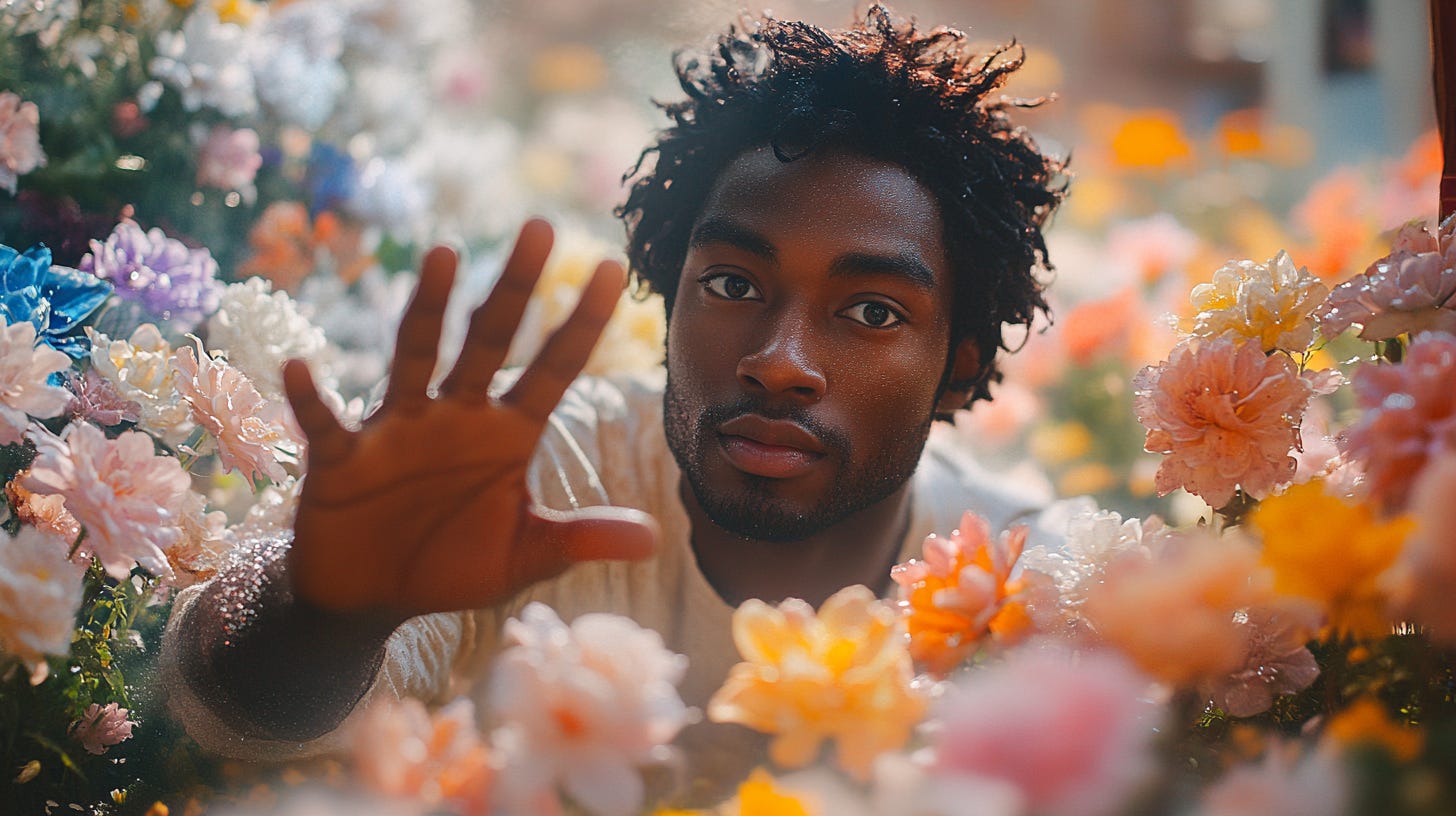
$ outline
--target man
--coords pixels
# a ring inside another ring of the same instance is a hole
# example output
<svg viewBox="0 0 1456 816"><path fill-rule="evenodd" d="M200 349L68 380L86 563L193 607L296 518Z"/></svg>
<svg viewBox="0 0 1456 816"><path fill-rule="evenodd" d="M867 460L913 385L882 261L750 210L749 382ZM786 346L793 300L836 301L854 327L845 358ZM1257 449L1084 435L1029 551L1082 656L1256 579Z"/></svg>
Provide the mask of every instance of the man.
<svg viewBox="0 0 1456 816"><path fill-rule="evenodd" d="M1004 323L1028 325L1045 304L1033 270L1046 262L1040 228L1060 198L1059 166L1009 123L1005 103L985 99L1019 63L1002 54L977 62L957 32L920 32L878 7L855 29L837 32L766 19L721 37L715 57L677 66L688 100L667 108L675 123L651 150L656 164L638 177L623 208L633 271L668 304L667 383L575 381L624 283L622 268L601 264L572 315L513 382L493 381L552 242L547 224L527 223L492 295L475 313L461 354L451 373L431 392L440 327L456 260L446 249L429 252L401 328L387 395L363 430L340 428L297 361L284 370L287 392L311 446L291 550L255 583L230 575L179 600L164 658L176 710L203 745L241 756L271 759L324 749L362 699L388 693L440 699L461 682L478 694L503 622L531 600L544 600L567 619L591 610L629 614L691 658L683 698L702 707L736 659L728 630L732 607L747 598L821 600L850 583L888 592L888 571L932 531L947 532L967 507L999 527L1034 509L949 451L925 448L931 422L989 393ZM688 743L730 745L703 724L687 730Z"/></svg>

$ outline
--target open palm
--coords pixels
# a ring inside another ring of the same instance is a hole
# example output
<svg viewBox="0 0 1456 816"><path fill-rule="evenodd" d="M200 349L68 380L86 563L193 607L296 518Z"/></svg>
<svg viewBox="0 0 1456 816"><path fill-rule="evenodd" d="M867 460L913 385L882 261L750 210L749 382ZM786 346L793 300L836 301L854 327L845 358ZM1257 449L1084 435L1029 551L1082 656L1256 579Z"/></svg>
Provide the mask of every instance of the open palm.
<svg viewBox="0 0 1456 816"><path fill-rule="evenodd" d="M625 273L616 262L600 263L574 311L507 392L492 397L487 388L504 359L552 244L552 230L543 220L526 223L493 293L473 314L461 354L436 395L429 394L444 314L456 267L455 253L438 247L425 256L417 289L402 318L386 396L379 410L357 432L344 429L320 398L303 363L290 360L283 373L286 392L308 441L308 475L302 487L288 567L296 594L312 604L339 611L377 610L406 616L495 604L581 560L642 558L652 553L658 529L650 516L622 508L597 508L565 515L534 506L525 484L527 468L548 417L586 361L620 295Z"/></svg>

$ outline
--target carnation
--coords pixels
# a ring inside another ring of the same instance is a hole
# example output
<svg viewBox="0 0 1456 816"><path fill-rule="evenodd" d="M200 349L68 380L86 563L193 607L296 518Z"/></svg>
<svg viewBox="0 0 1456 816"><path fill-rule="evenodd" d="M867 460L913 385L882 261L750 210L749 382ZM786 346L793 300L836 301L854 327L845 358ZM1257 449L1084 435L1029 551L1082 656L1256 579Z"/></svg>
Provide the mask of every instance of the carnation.
<svg viewBox="0 0 1456 816"><path fill-rule="evenodd" d="M1311 316L1329 293L1325 285L1304 267L1296 268L1288 253L1281 251L1265 265L1246 260L1231 262L1215 271L1212 282L1195 286L1191 294L1192 305L1198 310L1193 336L1205 339L1227 336L1237 341L1258 340L1264 351L1283 350L1303 353L1314 340L1315 328Z"/></svg>
<svg viewBox="0 0 1456 816"><path fill-rule="evenodd" d="M268 282L260 278L251 278L246 281L229 285L222 292L217 311L207 322L208 341L213 347L227 349L228 362L249 378L265 398L282 398L282 365L289 358L316 360L326 351L327 343L323 331L309 322L307 307L302 307L284 291L274 291Z"/></svg>
<svg viewBox="0 0 1456 816"><path fill-rule="evenodd" d="M189 346L178 349L172 363L178 378L174 382L178 393L191 408L193 421L206 430L216 443L218 460L224 470L238 470L252 483L264 476L276 482L288 477L279 460L279 455L296 456L300 446L299 436L290 425L291 415L282 403L265 401L244 374L224 360L209 356L197 340L195 353Z"/></svg>
<svg viewBox="0 0 1456 816"><path fill-rule="evenodd" d="M138 303L148 312L185 330L190 329L217 308L221 285L216 279L218 265L207 249L191 249L156 228L144 232L134 221L122 220L104 242L91 240L91 252L82 258L80 269L115 284L117 298Z"/></svg>
<svg viewBox="0 0 1456 816"><path fill-rule="evenodd" d="M1361 325L1360 337L1369 340L1380 340L1427 330L1456 331L1456 241L1452 241L1456 226L1456 218L1448 217L1440 226L1438 234L1433 236L1422 222L1407 223L1398 233L1391 253L1371 264L1364 273L1338 285L1320 309L1321 331L1326 337L1333 338L1354 325Z"/></svg>
<svg viewBox="0 0 1456 816"><path fill-rule="evenodd" d="M22 102L18 94L0 91L0 188L6 189L13 195L18 189L18 177L45 165L46 157L39 140L39 111L34 102Z"/></svg>
<svg viewBox="0 0 1456 816"><path fill-rule="evenodd" d="M487 814L494 773L492 752L475 725L475 708L468 698L460 698L432 713L417 699L394 700L372 706L352 732L352 760L360 783L371 792L414 802L432 809L446 807L451 813Z"/></svg>
<svg viewBox="0 0 1456 816"><path fill-rule="evenodd" d="M111 440L99 429L87 423L71 423L60 438L35 428L27 436L36 444L37 456L23 485L36 493L63 495L67 508L85 529L84 549L99 559L110 576L122 581L136 564L156 576L170 577L172 573L163 551L180 537L178 512L191 482L175 458L156 454L151 436L130 430Z"/></svg>
<svg viewBox="0 0 1456 816"><path fill-rule="evenodd" d="M490 708L501 724L493 736L503 764L499 781L501 796L507 804L528 807L559 784L576 804L600 814L630 814L640 810L646 792L636 767L669 759L668 744L692 718L676 687L686 669L686 658L667 650L658 634L618 615L586 614L567 625L547 606L532 603L505 626L504 635L510 646L499 656L489 689Z"/></svg>
<svg viewBox="0 0 1456 816"><path fill-rule="evenodd" d="M82 599L85 564L68 559L69 542L53 533L22 525L17 536L0 536L0 648L17 658L30 669L32 682L40 682L47 674L46 656L67 656Z"/></svg>
<svg viewBox="0 0 1456 816"><path fill-rule="evenodd" d="M87 752L96 755L102 755L111 747L131 737L135 723L129 720L129 711L114 702L103 706L93 703L88 707L81 717L70 726L68 732L73 739L82 745Z"/></svg>
<svg viewBox="0 0 1456 816"><path fill-rule="evenodd" d="M1238 489L1258 499L1294 477L1297 461L1289 454L1298 442L1300 418L1315 389L1283 354L1266 355L1259 342L1247 341L1238 344L1224 336L1209 342L1187 341L1174 348L1167 362L1143 368L1134 378L1134 410L1147 431L1145 449L1166 455L1155 477L1160 496L1180 487L1219 508L1227 504Z"/></svg>
<svg viewBox="0 0 1456 816"><path fill-rule="evenodd" d="M50 418L63 413L72 397L65 388L48 384L50 375L69 370L71 361L66 355L45 345L35 346L36 329L30 322L18 322L8 325L0 325L0 445L17 443L22 439L31 417Z"/></svg>
<svg viewBox="0 0 1456 816"><path fill-rule="evenodd" d="M68 404L67 411L73 419L93 422L103 427L112 427L128 422L134 423L140 419L141 408L138 402L123 398L112 383L100 375L93 366L80 373L69 369L65 375L66 386L73 395Z"/></svg>

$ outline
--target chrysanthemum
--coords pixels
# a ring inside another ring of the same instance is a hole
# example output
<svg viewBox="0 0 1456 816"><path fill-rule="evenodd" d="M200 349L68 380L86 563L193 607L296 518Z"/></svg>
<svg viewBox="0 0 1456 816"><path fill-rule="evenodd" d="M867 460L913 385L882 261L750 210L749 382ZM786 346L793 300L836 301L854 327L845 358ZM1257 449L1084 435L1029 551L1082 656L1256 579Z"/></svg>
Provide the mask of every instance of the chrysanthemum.
<svg viewBox="0 0 1456 816"><path fill-rule="evenodd" d="M1348 454L1364 466L1371 494L1390 511L1404 508L1411 485L1430 457L1456 449L1456 348L1456 335L1428 332L1415 337L1400 364L1361 364L1352 378L1358 404L1365 411L1347 433L1343 445Z"/></svg>
<svg viewBox="0 0 1456 816"><path fill-rule="evenodd" d="M45 657L68 655L82 596L82 582L85 564L68 560L69 542L51 533L23 525L15 537L0 535L0 649L15 656L30 669L33 683L47 676Z"/></svg>
<svg viewBox="0 0 1456 816"><path fill-rule="evenodd" d="M500 797L511 805L528 808L559 784L577 805L599 814L635 814L642 805L645 790L637 768L669 758L668 744L692 717L675 688L686 668L686 659L666 649L659 635L623 617L604 614L585 614L567 626L545 605L531 604L505 626L505 638L512 645L499 656L491 681L490 708L501 725L494 734L503 769L498 781Z"/></svg>
<svg viewBox="0 0 1456 816"><path fill-rule="evenodd" d="M29 417L48 418L61 414L69 403L72 395L64 388L48 384L49 376L69 369L71 361L66 355L45 345L35 346L35 328L30 322L18 322L8 325L0 324L0 445L15 443L21 440L29 423Z"/></svg>
<svg viewBox="0 0 1456 816"><path fill-rule="evenodd" d="M1331 623L1339 630L1376 637L1390 633L1389 600L1379 579L1395 562L1415 524L1409 519L1380 520L1369 503L1353 503L1327 494L1321 480L1291 487L1284 493L1266 500L1250 514L1250 524L1263 535L1263 562L1273 569L1276 590L1321 603Z"/></svg>
<svg viewBox="0 0 1456 816"><path fill-rule="evenodd" d="M112 746L130 738L135 723L129 719L129 710L121 707L115 702L102 706L93 702L78 720L71 724L68 732L73 739L80 743L87 752L96 755L102 755Z"/></svg>
<svg viewBox="0 0 1456 816"><path fill-rule="evenodd" d="M1028 530L1021 525L993 539L986 521L967 511L958 529L945 538L930 535L923 544L923 560L913 559L892 569L891 576L900 587L902 606L910 639L910 652L916 663L935 675L945 676L974 651L981 638L992 634L1013 639L1028 628L1026 613L1016 598L1021 582L1011 580L1011 572L1024 546Z"/></svg>
<svg viewBox="0 0 1456 816"><path fill-rule="evenodd" d="M274 291L268 282L260 278L251 278L245 281L229 285L222 291L217 312L207 320L208 342L212 347L226 349L228 362L248 377L262 395L268 398L282 398L281 366L289 358L315 360L325 351L327 344L324 333L309 321L307 306L300 306L286 291Z"/></svg>
<svg viewBox="0 0 1456 816"><path fill-rule="evenodd" d="M431 808L447 807L451 813L485 816L490 812L490 795L494 776L493 755L476 726L474 707L468 699L460 698L432 713L421 702L409 698L373 706L352 732L352 759L359 781L372 793L407 799L416 804Z"/></svg>
<svg viewBox="0 0 1456 816"><path fill-rule="evenodd" d="M14 195L18 186L18 177L45 165L46 157L39 141L39 111L34 102L22 102L18 94L0 91L0 187Z"/></svg>
<svg viewBox="0 0 1456 816"><path fill-rule="evenodd" d="M146 323L136 328L127 340L112 340L105 335L92 331L91 369L109 381L123 398L136 402L141 407L139 426L175 446L186 438L193 426L188 405L178 398L174 387L175 373L171 364L173 349L154 324Z"/></svg>
<svg viewBox="0 0 1456 816"><path fill-rule="evenodd" d="M178 393L191 408L193 421L207 431L216 442L218 460L225 470L237 470L252 482L263 476L277 482L286 478L287 474L278 460L280 450L291 455L297 451L298 442L285 417L283 405L263 399L246 376L222 359L209 356L198 340L196 355L190 347L181 347L173 357L173 366L177 376L175 384Z"/></svg>
<svg viewBox="0 0 1456 816"><path fill-rule="evenodd" d="M903 747L924 710L925 700L912 688L912 663L896 611L863 586L849 586L827 599L817 614L807 603L793 598L774 607L757 600L746 601L733 615L733 638L744 661L736 665L707 707L711 721L737 723L776 737L769 748L772 760L782 767L802 767L815 759L824 740L837 740L839 765L860 778L866 778L876 755Z"/></svg>
<svg viewBox="0 0 1456 816"><path fill-rule="evenodd" d="M1230 262L1216 271L1211 282L1193 287L1190 300L1198 312L1192 335L1206 340L1226 335L1237 341L1258 340L1264 351L1283 350L1303 353L1314 340L1315 326L1311 316L1329 293L1325 285L1305 268L1295 267L1289 255L1281 251L1265 265L1246 260Z"/></svg>
<svg viewBox="0 0 1456 816"><path fill-rule="evenodd" d="M1314 390L1283 354L1266 355L1259 342L1247 341L1237 345L1225 336L1206 343L1188 341L1174 348L1168 361L1142 369L1134 378L1134 410L1147 431L1145 449L1166 455L1155 477L1160 496L1181 487L1217 508L1227 504L1238 488L1258 499L1293 477L1297 463L1290 453L1297 443L1300 418Z"/></svg>
<svg viewBox="0 0 1456 816"><path fill-rule="evenodd" d="M134 221L122 220L104 242L91 240L91 252L82 258L79 268L115 285L118 299L139 303L150 314L172 323L182 330L189 330L217 308L221 285L216 279L218 266L208 250L189 248L157 228L144 231Z"/></svg>
<svg viewBox="0 0 1456 816"><path fill-rule="evenodd" d="M1438 235L1432 235L1420 221L1406 224L1398 234L1391 253L1375 262L1363 273L1337 286L1320 309L1321 332L1327 337L1334 337L1356 324L1361 325L1360 337L1370 340L1388 339L1403 334L1429 330L1456 331L1456 242L1452 239L1456 228L1456 218L1449 218L1441 224Z"/></svg>
<svg viewBox="0 0 1456 816"><path fill-rule="evenodd" d="M39 452L23 486L37 493L63 495L68 509L85 528L84 550L96 556L112 577L124 580L135 563L157 576L169 577L172 572L162 551L180 537L178 510L191 482L175 458L156 454L153 439L142 432L128 431L111 440L99 429L87 423L71 423L60 438L35 428L28 434Z"/></svg>

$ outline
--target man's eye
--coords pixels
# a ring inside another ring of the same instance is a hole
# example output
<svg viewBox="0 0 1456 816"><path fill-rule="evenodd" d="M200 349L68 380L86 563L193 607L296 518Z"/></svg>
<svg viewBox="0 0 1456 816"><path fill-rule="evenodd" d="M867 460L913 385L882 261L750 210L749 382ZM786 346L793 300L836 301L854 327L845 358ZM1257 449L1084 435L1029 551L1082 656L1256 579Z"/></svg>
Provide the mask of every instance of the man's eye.
<svg viewBox="0 0 1456 816"><path fill-rule="evenodd" d="M743 276L727 273L721 273L703 279L702 284L708 291L720 297L731 300L757 299L761 296L756 287Z"/></svg>
<svg viewBox="0 0 1456 816"><path fill-rule="evenodd" d="M853 305L841 313L853 320L867 326L875 328L887 328L903 322L903 317L892 308L882 303L874 301L866 301Z"/></svg>

